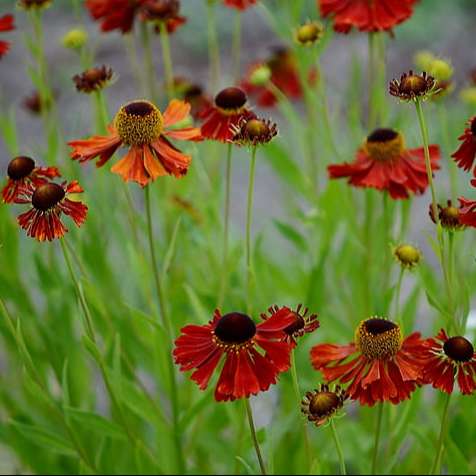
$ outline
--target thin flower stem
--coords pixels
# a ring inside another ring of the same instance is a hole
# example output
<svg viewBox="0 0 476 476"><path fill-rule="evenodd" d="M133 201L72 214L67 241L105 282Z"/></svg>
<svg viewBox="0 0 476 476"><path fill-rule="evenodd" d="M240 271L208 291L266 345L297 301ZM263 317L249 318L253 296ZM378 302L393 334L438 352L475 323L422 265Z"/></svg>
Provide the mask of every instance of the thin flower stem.
<svg viewBox="0 0 476 476"><path fill-rule="evenodd" d="M250 315L252 309L251 300L251 294L253 274L251 240L251 232L253 209L254 183L255 176L256 154L256 147L253 147L251 151L251 157L249 173L249 181L247 201L246 235L246 260L247 282L247 311Z"/></svg>
<svg viewBox="0 0 476 476"><path fill-rule="evenodd" d="M446 394L443 412L441 422L440 432L434 461L431 470L430 474L433 475L437 474L441 474L441 466L444 447L444 442L447 430L448 414L449 405L451 397L451 393Z"/></svg>
<svg viewBox="0 0 476 476"><path fill-rule="evenodd" d="M234 28L233 30L232 47L233 69L233 77L235 81L239 81L240 77L241 55L241 34L242 14L238 11L235 16Z"/></svg>
<svg viewBox="0 0 476 476"><path fill-rule="evenodd" d="M162 322L163 326L168 338L169 345L170 347L173 337L173 330L172 326L165 302L165 294L161 280L155 251L151 207L149 186L145 186L145 202L147 221L147 231L152 267ZM170 348L168 363L171 391L172 414L174 431L174 440L176 452L177 466L181 474L185 471L180 430L178 395L176 378L171 349Z"/></svg>
<svg viewBox="0 0 476 476"><path fill-rule="evenodd" d="M125 44L128 57L133 76L135 77L135 79L140 85L143 94L145 94L147 90L147 80L144 75L143 69L140 65L137 54L136 46L134 37L132 33L121 35L124 39Z"/></svg>
<svg viewBox="0 0 476 476"><path fill-rule="evenodd" d="M262 475L266 475L266 468L262 457L260 448L256 433L252 412L251 406L248 398L246 398L245 401L246 410L251 434L255 450L259 462L261 473Z"/></svg>
<svg viewBox="0 0 476 476"><path fill-rule="evenodd" d="M372 460L371 475L375 475L377 471L377 464L379 449L381 432L383 416L383 403L380 403L378 407L377 423L376 428Z"/></svg>
<svg viewBox="0 0 476 476"><path fill-rule="evenodd" d="M403 320L400 315L400 297L402 284L405 268L401 266L399 275L396 287L395 302L395 320L401 324L402 325ZM403 328L402 331L403 333Z"/></svg>
<svg viewBox="0 0 476 476"><path fill-rule="evenodd" d="M291 354L291 370L293 387L295 394L297 402L298 412L301 404L302 396L300 390L294 351ZM309 470L311 469L313 461L312 458L311 447L307 424L305 420L301 420L303 421L303 434L305 449L306 456Z"/></svg>
<svg viewBox="0 0 476 476"><path fill-rule="evenodd" d="M220 63L220 52L217 33L215 7L215 0L207 0L207 17L208 39L209 65L210 71L210 82L212 91L216 91L219 84L220 72L221 68Z"/></svg>
<svg viewBox="0 0 476 476"><path fill-rule="evenodd" d="M102 134L107 133L107 128L109 121L109 116L104 96L102 91L96 91L92 94L94 94L94 98L96 110L96 123L98 131Z"/></svg>
<svg viewBox="0 0 476 476"><path fill-rule="evenodd" d="M440 129L443 140L444 148L444 152L448 159L448 167L450 178L450 196L454 202L457 198L457 189L458 181L457 170L457 166L454 160L450 156L450 144L449 133L448 120L447 116L446 107L442 104L438 104L437 106L439 114L440 125Z"/></svg>
<svg viewBox="0 0 476 476"><path fill-rule="evenodd" d="M153 56L149 31L148 26L145 22L142 22L141 38L143 47L144 55L144 59L146 75L146 80L148 92L152 101L155 102L157 101L156 87L155 88L156 83L155 70L153 60Z"/></svg>
<svg viewBox="0 0 476 476"><path fill-rule="evenodd" d="M169 35L166 27L166 23L162 21L160 24L160 35L162 51L162 57L163 61L167 94L169 99L173 98L174 92L174 80L173 65L170 47Z"/></svg>
<svg viewBox="0 0 476 476"><path fill-rule="evenodd" d="M335 426L334 420L331 418L330 422L330 426L339 460L340 468L340 474L342 475L347 475L345 461L342 449Z"/></svg>
<svg viewBox="0 0 476 476"><path fill-rule="evenodd" d="M370 130L374 128L376 123L376 117L377 115L375 106L376 106L374 99L375 98L376 78L376 33L371 31L368 35L368 81L370 86L369 91L368 118L368 127Z"/></svg>
<svg viewBox="0 0 476 476"><path fill-rule="evenodd" d="M232 162L232 144L230 143L227 148L227 150L225 184L225 194L224 217L223 242L222 271L218 303L219 308L223 305L225 293L226 292L228 277L228 255L229 233L230 210L231 188Z"/></svg>

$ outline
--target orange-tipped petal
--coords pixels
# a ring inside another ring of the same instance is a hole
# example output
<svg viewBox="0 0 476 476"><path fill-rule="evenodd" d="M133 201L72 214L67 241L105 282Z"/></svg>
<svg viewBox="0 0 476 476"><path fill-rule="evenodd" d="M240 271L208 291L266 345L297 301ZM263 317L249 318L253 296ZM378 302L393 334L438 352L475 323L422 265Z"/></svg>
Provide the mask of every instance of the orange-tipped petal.
<svg viewBox="0 0 476 476"><path fill-rule="evenodd" d="M144 166L143 155L143 148L141 147L133 146L128 152L125 157L115 164L111 169L112 172L120 175L125 182L134 181L143 187L146 186L150 179Z"/></svg>
<svg viewBox="0 0 476 476"><path fill-rule="evenodd" d="M163 135L176 140L178 140L202 141L203 137L201 134L200 128L188 127L183 129L163 131Z"/></svg>
<svg viewBox="0 0 476 476"><path fill-rule="evenodd" d="M157 153L160 161L167 171L177 177L180 177L186 174L192 158L188 155L184 154L167 141L166 137L161 137L152 144L153 147Z"/></svg>
<svg viewBox="0 0 476 476"><path fill-rule="evenodd" d="M164 123L164 128L175 124L185 119L188 115L192 106L188 103L180 100L174 99L170 101L170 102L163 115Z"/></svg>
<svg viewBox="0 0 476 476"><path fill-rule="evenodd" d="M144 165L147 172L153 181L159 177L168 175L168 173L158 158L154 156L154 154L150 148L147 145L144 149Z"/></svg>
<svg viewBox="0 0 476 476"><path fill-rule="evenodd" d="M93 136L88 139L69 141L68 145L73 148L70 155L73 160L78 160L81 162L92 160L99 156L100 160L96 163L97 167L104 165L112 156L120 145L121 144L121 140L114 129L110 127L109 129L111 134L107 136Z"/></svg>

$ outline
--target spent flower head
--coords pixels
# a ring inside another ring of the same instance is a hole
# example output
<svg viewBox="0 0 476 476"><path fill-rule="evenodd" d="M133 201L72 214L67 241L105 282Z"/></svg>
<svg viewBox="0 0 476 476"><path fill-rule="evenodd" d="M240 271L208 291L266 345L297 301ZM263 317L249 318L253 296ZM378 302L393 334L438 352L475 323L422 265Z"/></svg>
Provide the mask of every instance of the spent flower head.
<svg viewBox="0 0 476 476"><path fill-rule="evenodd" d="M231 140L234 143L241 146L250 146L254 147L259 145L263 145L271 141L278 133L277 126L275 123L269 120L256 117L257 118L243 118L234 129L234 134Z"/></svg>
<svg viewBox="0 0 476 476"><path fill-rule="evenodd" d="M345 400L349 397L346 392L340 385L331 386L327 384L321 384L313 391L308 391L303 398L301 404L301 410L308 420L313 423L318 427L324 425L337 415L339 411L343 408Z"/></svg>
<svg viewBox="0 0 476 476"><path fill-rule="evenodd" d="M399 79L393 79L389 85L389 93L394 96L404 101L426 100L438 91L436 79L425 72L417 74L411 70L407 73L403 73Z"/></svg>

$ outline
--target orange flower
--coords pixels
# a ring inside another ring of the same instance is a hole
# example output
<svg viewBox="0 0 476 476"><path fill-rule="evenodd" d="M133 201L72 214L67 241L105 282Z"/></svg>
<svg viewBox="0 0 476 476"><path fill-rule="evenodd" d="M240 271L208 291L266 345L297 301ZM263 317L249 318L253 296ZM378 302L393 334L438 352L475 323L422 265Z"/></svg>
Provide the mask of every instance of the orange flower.
<svg viewBox="0 0 476 476"><path fill-rule="evenodd" d="M111 172L119 174L125 182L133 181L144 187L150 182L156 180L159 176L172 175L178 178L186 174L192 158L178 150L168 139L198 141L202 139L199 128L189 127L178 129L169 129L174 125L185 119L190 111L190 104L174 99L169 104L163 115L155 105L145 100L136 100L121 106L113 122L108 128L110 133L106 136L96 136L83 140L74 140L68 143L72 148L71 156L73 160L84 162L100 157L96 164L99 168L106 163L121 145L129 147L128 153L111 168Z"/></svg>

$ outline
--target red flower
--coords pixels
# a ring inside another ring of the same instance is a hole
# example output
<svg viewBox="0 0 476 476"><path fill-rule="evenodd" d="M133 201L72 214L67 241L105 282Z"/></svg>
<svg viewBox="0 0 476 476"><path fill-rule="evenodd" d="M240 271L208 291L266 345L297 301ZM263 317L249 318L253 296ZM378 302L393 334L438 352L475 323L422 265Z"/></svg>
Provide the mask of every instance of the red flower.
<svg viewBox="0 0 476 476"><path fill-rule="evenodd" d="M230 7L238 9L243 11L244 10L256 4L258 0L224 0L224 5Z"/></svg>
<svg viewBox="0 0 476 476"><path fill-rule="evenodd" d="M466 171L470 171L474 164L476 157L476 116L472 116L467 123L469 127L466 128L463 134L458 138L462 143L456 152L453 153L452 156L459 167ZM473 171L473 174L476 178L476 166ZM474 183L475 187L476 183Z"/></svg>
<svg viewBox="0 0 476 476"><path fill-rule="evenodd" d="M119 30L123 33L126 33L132 30L133 25L135 18L138 13L140 8L146 0L86 0L86 7L93 18L101 21L101 30L104 32L115 30Z"/></svg>
<svg viewBox="0 0 476 476"><path fill-rule="evenodd" d="M277 99L273 91L265 84L255 85L252 80L253 76L256 71L264 66L268 67L271 74L269 80L278 89L288 98L292 100L296 100L302 97L302 90L296 60L292 52L286 48L277 48L267 61L252 64L249 68L242 83L242 87L250 96L254 97L257 104L262 107L272 107L276 104ZM317 71L314 69L309 72L308 80L311 85L317 80Z"/></svg>
<svg viewBox="0 0 476 476"><path fill-rule="evenodd" d="M445 331L441 329L437 336L426 340L426 350L424 357L423 377L426 383L430 383L433 387L441 390L449 394L453 392L454 385L456 378L462 394L467 395L472 394L476 387L476 355L472 344L464 336L457 336L449 338Z"/></svg>
<svg viewBox="0 0 476 476"><path fill-rule="evenodd" d="M170 34L176 31L177 28L186 23L186 18L179 15L180 5L179 0L146 0L141 10L141 19L144 21L150 21L156 23L156 32L160 34L160 25L163 21L165 23L166 31Z"/></svg>
<svg viewBox="0 0 476 476"><path fill-rule="evenodd" d="M211 98L206 94L201 86L190 81L182 77L176 77L174 80L174 92L180 96L183 100L191 105L191 109L190 114L194 119L198 119L203 116L204 112L210 109L213 105Z"/></svg>
<svg viewBox="0 0 476 476"><path fill-rule="evenodd" d="M41 241L52 241L53 239L60 238L68 231L61 219L62 214L70 216L78 227L82 225L86 218L88 207L84 204L80 202L71 200L68 196L70 194L82 193L83 190L77 181L73 181L68 184L64 181L61 185L50 182L42 184L36 187L31 183L27 184L20 192L14 203L27 204L31 205L30 210L18 216L18 222L21 227L27 231L27 235Z"/></svg>
<svg viewBox="0 0 476 476"><path fill-rule="evenodd" d="M313 332L321 326L317 318L317 314L312 314L308 315L308 308L301 309L303 305L299 304L294 312L286 307L280 308L288 311L293 317L293 321L289 326L284 329L285 335L284 341L291 345L292 348L295 348L297 344L297 339L305 335ZM271 306L268 310L271 316L281 310L281 309L277 306ZM264 320L269 319L269 317L266 313L262 313L260 317Z"/></svg>
<svg viewBox="0 0 476 476"><path fill-rule="evenodd" d="M369 32L390 30L395 26L409 18L413 12L413 7L417 0L380 0L376 1L362 0L318 0L322 17L333 16L334 26L335 31L343 33L348 33L352 27L356 27L361 31Z"/></svg>
<svg viewBox="0 0 476 476"><path fill-rule="evenodd" d="M358 149L355 162L350 163L336 164L328 166L329 178L348 178L348 183L357 187L367 187L388 191L391 197L395 199L404 199L409 197L410 193L422 194L428 186L428 179L425 165L424 148L410 149L405 149L403 137L393 129L377 129L368 136L366 141L362 147ZM429 145L431 163L433 171L439 169L440 150L437 145Z"/></svg>
<svg viewBox="0 0 476 476"><path fill-rule="evenodd" d="M313 366L322 373L326 381L330 382L338 380L342 383L349 383L347 390L351 399L359 400L362 405L372 406L378 402L390 401L395 404L410 397L410 395L421 382L421 364L419 356L424 348L424 342L420 338L420 333L414 333L403 340L399 326L391 321L380 318L371 318L361 322L356 331L354 342L347 345L321 344L311 348L311 361Z"/></svg>
<svg viewBox="0 0 476 476"><path fill-rule="evenodd" d="M189 115L190 105L182 101L174 99L170 103L163 115L157 107L148 101L142 100L133 101L121 107L109 129L110 134L106 136L96 136L83 140L75 140L68 143L72 148L71 157L82 162L89 161L99 157L98 167L103 166L112 156L121 145L129 146L129 150L125 157L118 162L111 168L111 172L119 174L125 182L134 181L143 187L161 176L172 175L180 177L186 174L192 158L184 154L169 142L170 139L198 141L202 139L198 128L189 127L178 129L169 129L174 125L185 119Z"/></svg>
<svg viewBox="0 0 476 476"><path fill-rule="evenodd" d="M10 161L7 171L8 181L2 192L2 195L4 203L10 203L14 202L21 189L30 184L36 187L47 182L51 179L61 175L59 171L56 167L36 167L33 159L23 156L18 156Z"/></svg>
<svg viewBox="0 0 476 476"><path fill-rule="evenodd" d="M239 125L242 120L256 117L256 115L246 107L247 98L245 93L240 88L234 87L230 87L221 91L215 98L215 104L202 111L201 118L205 121L201 127L201 133L204 138L227 142L232 140Z"/></svg>
<svg viewBox="0 0 476 476"><path fill-rule="evenodd" d="M293 321L294 317L288 308L281 308L264 321L256 325L252 319L245 314L234 312L223 316L216 309L213 320L206 325L188 325L181 329L182 334L177 338L173 352L176 364L180 365L181 372L195 369L191 376L192 380L198 384L200 389L206 389L213 373L224 357L224 364L219 377L215 391L215 401L226 401L244 398L268 389L271 384L275 384L278 374L289 369L291 347L285 341L285 330Z"/></svg>
<svg viewBox="0 0 476 476"><path fill-rule="evenodd" d="M0 32L11 31L15 29L14 23L14 18L12 14L7 14L0 18ZM10 43L2 40L0 40L0 58L4 56L8 52L10 47Z"/></svg>
<svg viewBox="0 0 476 476"><path fill-rule="evenodd" d="M476 201L470 200L460 196L459 200L460 204L459 215L459 220L462 224L467 226L476 227Z"/></svg>

